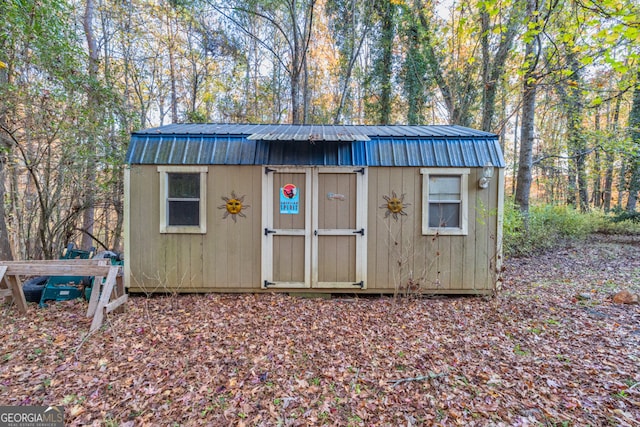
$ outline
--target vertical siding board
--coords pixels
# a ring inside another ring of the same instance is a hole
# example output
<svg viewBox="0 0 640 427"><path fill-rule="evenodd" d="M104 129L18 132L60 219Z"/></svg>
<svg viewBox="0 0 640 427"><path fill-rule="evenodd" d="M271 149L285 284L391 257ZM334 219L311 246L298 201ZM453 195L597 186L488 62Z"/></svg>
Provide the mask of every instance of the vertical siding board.
<svg viewBox="0 0 640 427"><path fill-rule="evenodd" d="M132 187L131 202L132 209L131 226L131 258L138 257L138 262L132 261L132 287L143 292L150 292L160 285L164 275L165 266L163 253L155 250L161 248L161 237L159 233L159 179L156 166L139 166L132 169L131 174Z"/></svg>
<svg viewBox="0 0 640 427"><path fill-rule="evenodd" d="M368 284L367 285L368 289L376 289L378 285L376 262L378 234L377 213L377 188L378 168L373 167L369 167L367 173L366 178L368 182L367 188L368 194L367 198L368 202L366 208L368 229L367 232L367 253L366 264Z"/></svg>
<svg viewBox="0 0 640 427"><path fill-rule="evenodd" d="M439 275L443 289L452 290L451 273L452 266L451 257L451 239L456 236L438 236L438 250L439 254L438 261L438 267Z"/></svg>
<svg viewBox="0 0 640 427"><path fill-rule="evenodd" d="M142 270L142 254L135 242L140 242L140 232L139 227L141 212L139 205L141 197L141 182L140 171L145 166L131 165L129 173L129 205L125 207L128 211L129 217L128 231L127 235L128 239L128 245L126 254L130 273L129 285L132 290L138 286L141 279L140 275Z"/></svg>
<svg viewBox="0 0 640 427"><path fill-rule="evenodd" d="M213 261L215 254L214 242L217 231L216 222L221 212L217 209L218 201L217 194L215 186L218 166L209 166L207 177L207 234L202 236L201 253L201 272L202 278L200 287L205 290L213 290L216 288L214 279L216 267ZM208 151L205 156L211 156L214 151Z"/></svg>
<svg viewBox="0 0 640 427"><path fill-rule="evenodd" d="M250 176L250 187L247 187L247 194L245 201L250 207L246 210L245 214L248 218L242 218L243 224L242 228L245 234L243 240L246 250L246 259L242 260L243 264L241 269L242 273L242 281L245 288L258 290L260 289L261 265L261 248L262 236L261 227L262 211L261 206L262 177L263 169L259 166L252 166ZM244 170L239 170L240 174Z"/></svg>
<svg viewBox="0 0 640 427"><path fill-rule="evenodd" d="M428 260L428 246L429 236L422 236L422 176L417 168L411 168L412 186L411 191L407 193L408 201L412 205L407 209L409 217L412 219L410 232L412 233L414 241L413 265L414 277L419 282L422 289L431 288L429 275L430 275Z"/></svg>
<svg viewBox="0 0 640 427"><path fill-rule="evenodd" d="M469 237L467 236L450 236L450 248L449 259L450 269L449 267L450 277L451 289L463 289L463 272L464 266L461 255L463 252L464 246L463 241Z"/></svg>
<svg viewBox="0 0 640 427"><path fill-rule="evenodd" d="M176 245L178 272L178 277L177 277L179 286L184 289L193 289L194 285L193 280L195 275L192 269L192 262L197 261L198 254L197 253L194 246L197 246L197 243L201 235L197 234L186 234L177 236Z"/></svg>
<svg viewBox="0 0 640 427"><path fill-rule="evenodd" d="M493 289L495 279L496 265L498 255L497 250L498 234L497 230L498 224L498 197L500 181L502 176L498 171L494 171L494 176L490 182L488 190L489 201L486 209L490 211L490 215L487 219L487 226L489 235L487 240L488 268L486 285L486 289Z"/></svg>
<svg viewBox="0 0 640 427"><path fill-rule="evenodd" d="M375 248L376 257L374 263L376 269L375 273L377 280L377 289L388 289L393 287L392 282L391 271L389 268L390 262L389 243L390 245L391 233L388 224L388 218L384 218L385 210L380 208L380 205L384 204L384 199L381 197L390 193L390 184L388 170L387 168L378 168L376 184L372 188L373 196L369 199L374 201L375 205L374 210L376 213L374 224L376 224L377 240Z"/></svg>
<svg viewBox="0 0 640 427"><path fill-rule="evenodd" d="M226 259L226 263L225 268L226 272L226 286L236 288L240 286L240 273L243 266L242 236L243 218L236 216L236 222L230 214L225 218L223 218L226 209L216 209L216 214L221 222L221 237L225 243L223 250L225 251ZM237 167L227 166L221 169L225 176L225 186L218 189L218 193L214 195L217 205L221 206L226 203L222 198L223 196L231 199L233 191L238 198L245 194L242 187L237 185L238 172Z"/></svg>
<svg viewBox="0 0 640 427"><path fill-rule="evenodd" d="M256 289L260 288L261 275L262 243L262 219L263 215L262 206L262 182L263 168L259 166L253 166L253 180L251 204L249 218L252 225L251 241L251 259L255 262L252 266L248 282L251 288Z"/></svg>
<svg viewBox="0 0 640 427"><path fill-rule="evenodd" d="M485 212L490 209L489 198L490 193L495 189L495 181L489 188L482 190L477 190L478 198L477 196L478 203L474 217L476 224L476 237L475 266L476 281L475 282L475 289L486 289L489 278L489 259L488 261L489 254L488 250L489 246L489 228L488 219ZM476 174L475 186L477 189L477 180L481 169L477 169Z"/></svg>
<svg viewBox="0 0 640 427"><path fill-rule="evenodd" d="M203 280L202 287L208 290L212 290L217 288L215 278L216 266L214 260L216 256L215 247L216 234L218 230L217 222L220 215L221 216L220 212L217 208L218 201L216 195L217 194L215 184L219 166L210 166L207 175L207 234L203 236L202 251L202 272ZM213 150L205 154L213 156Z"/></svg>
<svg viewBox="0 0 640 427"><path fill-rule="evenodd" d="M203 275L203 243L206 235L194 235L191 241L191 248L190 246L191 257L189 261L190 267L190 278L191 288L194 290L204 288Z"/></svg>
<svg viewBox="0 0 640 427"><path fill-rule="evenodd" d="M403 216L399 215L396 221L391 215L384 220L389 228L390 232L389 239L387 245L387 250L390 254L388 262L388 266L390 273L390 288L395 290L402 285L406 278L407 272L405 258L405 252L408 248L409 242L405 242L405 236L403 224ZM403 190L403 168L386 168L389 178L389 192L384 194L392 197L392 191L396 193L397 197L401 197Z"/></svg>
<svg viewBox="0 0 640 427"><path fill-rule="evenodd" d="M404 193L404 203L411 205L404 208L406 216L401 216L400 219L402 226L402 233L404 237L403 241L404 275L403 285L405 285L410 278L417 279L415 260L417 251L419 252L417 237L415 230L415 203L413 195L415 182L414 178L415 174L415 168L405 167L401 169L402 175L402 187L400 191L399 197Z"/></svg>
<svg viewBox="0 0 640 427"><path fill-rule="evenodd" d="M176 235L172 234L165 234L161 236L161 257L159 269L161 271L160 278L162 285L168 288L178 285L178 269L179 267L177 262Z"/></svg>
<svg viewBox="0 0 640 427"><path fill-rule="evenodd" d="M140 229L141 217L143 209L140 208L143 196L144 180L141 173L145 166L132 165L130 169L130 203L127 209L129 210L129 251L126 255L130 271L130 285L131 289L137 289L142 281L142 272L144 268L144 254L140 249L140 243L142 230ZM146 191L150 195L152 191Z"/></svg>
<svg viewBox="0 0 640 427"><path fill-rule="evenodd" d="M437 236L424 236L427 238L426 255L427 287L435 289L439 291L443 290L444 288L439 272L441 255L439 253L439 241Z"/></svg>
<svg viewBox="0 0 640 427"><path fill-rule="evenodd" d="M229 267L228 256L229 256L227 224L227 219L223 219L224 211L217 209L222 203L221 196L229 197L226 192L229 187L228 179L229 169L224 166L216 166L211 168L210 174L212 177L209 193L212 200L210 218L213 217L212 231L209 233L209 242L210 246L207 252L208 258L208 263L213 266L213 270L210 279L217 287L228 287L229 279L227 274Z"/></svg>
<svg viewBox="0 0 640 427"><path fill-rule="evenodd" d="M463 288L468 290L477 289L480 285L476 276L476 262L475 258L476 254L477 238L478 240L477 232L478 226L476 209L478 205L480 196L478 186L478 168L471 168L469 176L469 188L468 235L465 242L463 255L464 259L464 270L463 274L464 280Z"/></svg>

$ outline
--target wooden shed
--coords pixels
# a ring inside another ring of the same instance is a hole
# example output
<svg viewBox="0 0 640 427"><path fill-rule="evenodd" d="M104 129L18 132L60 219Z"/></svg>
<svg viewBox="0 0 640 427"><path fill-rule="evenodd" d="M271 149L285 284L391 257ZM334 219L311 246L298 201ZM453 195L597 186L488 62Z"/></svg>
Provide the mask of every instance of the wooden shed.
<svg viewBox="0 0 640 427"><path fill-rule="evenodd" d="M494 291L500 267L504 180L504 161L496 135L459 126L335 126L295 125L175 124L133 133L126 158L125 187L125 283L132 292L287 292L376 293L412 292L450 294L486 294Z"/></svg>

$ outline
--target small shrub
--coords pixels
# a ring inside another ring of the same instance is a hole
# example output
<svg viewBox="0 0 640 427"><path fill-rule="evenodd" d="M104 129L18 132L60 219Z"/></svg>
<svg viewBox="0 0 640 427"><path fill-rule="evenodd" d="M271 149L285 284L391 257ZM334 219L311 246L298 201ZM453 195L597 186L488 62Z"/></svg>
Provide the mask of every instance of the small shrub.
<svg viewBox="0 0 640 427"><path fill-rule="evenodd" d="M640 223L636 223L631 221L627 221L615 222L608 219L604 218L597 228L597 232L605 234L618 235L640 235Z"/></svg>
<svg viewBox="0 0 640 427"><path fill-rule="evenodd" d="M599 233L615 235L640 235L640 212L632 212L624 211L620 209L617 209L608 214L601 212L593 215L596 216L596 231Z"/></svg>
<svg viewBox="0 0 640 427"><path fill-rule="evenodd" d="M631 211L623 210L618 208L613 211L613 215L610 219L613 223L625 222L636 223L640 224L640 212L636 211Z"/></svg>
<svg viewBox="0 0 640 427"><path fill-rule="evenodd" d="M573 239L582 239L598 229L598 217L591 214L583 214L570 207L557 205L540 205L530 206L528 218L523 215L513 201L508 201L505 205L503 234L504 238L504 251L506 256L515 256L528 255L546 250L558 245L562 241Z"/></svg>

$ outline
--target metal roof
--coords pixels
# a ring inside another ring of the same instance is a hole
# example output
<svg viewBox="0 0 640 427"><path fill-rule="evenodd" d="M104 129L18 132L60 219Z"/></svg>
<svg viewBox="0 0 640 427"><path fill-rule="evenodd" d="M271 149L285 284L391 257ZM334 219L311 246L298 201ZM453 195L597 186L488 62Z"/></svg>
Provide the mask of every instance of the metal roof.
<svg viewBox="0 0 640 427"><path fill-rule="evenodd" d="M459 126L364 126L346 125L342 126L294 125L174 124L133 133L125 161L130 164L197 165L217 164L236 165L302 165L343 166L412 166L435 167L482 167L489 161L498 168L505 166L497 135Z"/></svg>

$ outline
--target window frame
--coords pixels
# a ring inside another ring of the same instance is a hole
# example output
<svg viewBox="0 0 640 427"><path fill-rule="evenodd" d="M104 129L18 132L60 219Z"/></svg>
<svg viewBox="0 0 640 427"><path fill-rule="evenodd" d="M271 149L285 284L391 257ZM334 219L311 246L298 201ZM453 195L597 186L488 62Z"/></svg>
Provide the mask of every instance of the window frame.
<svg viewBox="0 0 640 427"><path fill-rule="evenodd" d="M206 202L206 187L208 167L204 166L158 166L157 170L159 174L160 184L160 233L165 234L206 234L207 229ZM169 173L199 174L200 179L199 198L199 225L172 225L168 224L169 216Z"/></svg>
<svg viewBox="0 0 640 427"><path fill-rule="evenodd" d="M422 200L422 235L468 235L468 215L469 193L468 182L469 180L470 168L421 168L420 172L423 177ZM429 227L429 207L431 202L429 199L429 181L431 176L453 176L460 177L460 227Z"/></svg>

